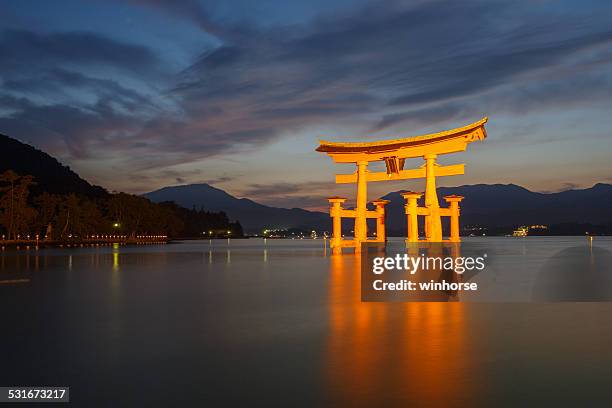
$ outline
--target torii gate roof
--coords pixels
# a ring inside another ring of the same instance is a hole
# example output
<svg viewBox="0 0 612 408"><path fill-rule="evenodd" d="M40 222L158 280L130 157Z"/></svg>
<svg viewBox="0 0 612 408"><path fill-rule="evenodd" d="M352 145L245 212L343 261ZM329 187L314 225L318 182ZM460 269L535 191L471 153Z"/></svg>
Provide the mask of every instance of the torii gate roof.
<svg viewBox="0 0 612 408"><path fill-rule="evenodd" d="M388 140L369 142L330 142L322 140L316 151L324 152L333 157L336 162L377 161L382 160L386 157L393 156L399 158L410 158L422 156L426 154L442 154L458 152L465 150L468 144L477 140L482 140L486 138L486 131L484 126L488 119L486 117L478 121L463 127L431 134Z"/></svg>

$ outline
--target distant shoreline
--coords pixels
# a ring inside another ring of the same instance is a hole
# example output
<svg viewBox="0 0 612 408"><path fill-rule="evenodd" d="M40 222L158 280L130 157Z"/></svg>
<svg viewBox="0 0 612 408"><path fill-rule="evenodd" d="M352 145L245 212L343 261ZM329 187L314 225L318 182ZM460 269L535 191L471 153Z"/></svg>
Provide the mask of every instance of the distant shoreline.
<svg viewBox="0 0 612 408"><path fill-rule="evenodd" d="M164 244L170 241L167 236L163 236L145 236L133 238L125 238L121 237L88 239L68 240L0 240L0 247L4 248L7 247L59 247L71 247L104 245L121 244Z"/></svg>
<svg viewBox="0 0 612 408"><path fill-rule="evenodd" d="M127 245L167 244L178 243L182 241L200 241L204 242L212 240L219 241L225 241L229 238L205 238L191 237L171 238L161 238L139 239L126 239L122 240L118 239L78 240L56 240L50 241L38 240L0 240L0 249L4 250L8 248L14 249L49 248L73 248L99 246L110 246L114 244ZM537 238L547 238L554 237L564 238L574 237L572 238L583 237L586 239L600 237L611 237L612 235L531 235L524 237L519 237L508 235L494 235L478 236L462 236L462 238L507 238L514 239ZM284 238L269 238L258 236L245 236L230 238L231 240L263 239L276 240L323 241L323 238L292 238L288 237ZM390 236L387 238L407 238L404 236ZM345 239L351 239L351 237L345 237Z"/></svg>

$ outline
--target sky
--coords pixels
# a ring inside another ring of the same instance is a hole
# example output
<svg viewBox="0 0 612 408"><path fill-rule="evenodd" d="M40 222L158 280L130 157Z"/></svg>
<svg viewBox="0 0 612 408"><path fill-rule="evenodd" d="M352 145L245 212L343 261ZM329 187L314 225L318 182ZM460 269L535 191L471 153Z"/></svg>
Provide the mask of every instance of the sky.
<svg viewBox="0 0 612 408"><path fill-rule="evenodd" d="M334 164L328 156L315 152L319 140L368 141L411 136L459 127L489 116L487 141L471 144L466 152L442 157L441 164L466 163L466 175L437 179L440 186L482 183L512 183L543 192L589 187L598 182L612 182L612 1L455 1L275 0L247 1L95 0L55 1L3 0L0 4L0 132L52 154L89 181L113 191L142 193L166 186L206 182L232 194L275 206L325 209L327 195L354 195L354 185L334 185L334 174L354 172L352 165ZM423 190L424 180L370 183L369 199L402 189ZM407 167L419 167L422 163L416 159L407 161Z"/></svg>

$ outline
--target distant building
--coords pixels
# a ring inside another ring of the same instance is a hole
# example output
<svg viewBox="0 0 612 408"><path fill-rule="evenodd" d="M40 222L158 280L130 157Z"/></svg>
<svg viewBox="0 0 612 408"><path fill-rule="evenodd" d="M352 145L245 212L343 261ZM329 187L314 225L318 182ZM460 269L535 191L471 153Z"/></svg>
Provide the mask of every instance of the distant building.
<svg viewBox="0 0 612 408"><path fill-rule="evenodd" d="M548 230L548 226L544 225L532 225L528 226L521 226L517 228L517 229L513 231L513 236L519 237L523 237L528 236L530 232L533 233L541 235L544 231Z"/></svg>
<svg viewBox="0 0 612 408"><path fill-rule="evenodd" d="M516 237L525 237L527 236L529 231L529 227L524 226L520 226L520 227L515 230L514 230L512 235Z"/></svg>

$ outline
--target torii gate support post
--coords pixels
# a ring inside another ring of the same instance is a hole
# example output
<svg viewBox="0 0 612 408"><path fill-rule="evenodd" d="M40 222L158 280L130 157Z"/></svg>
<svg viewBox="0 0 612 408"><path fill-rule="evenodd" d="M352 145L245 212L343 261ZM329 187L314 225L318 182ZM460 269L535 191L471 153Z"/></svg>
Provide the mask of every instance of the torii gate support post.
<svg viewBox="0 0 612 408"><path fill-rule="evenodd" d="M391 201L382 199L379 199L372 202L375 205L378 216L376 219L376 237L378 241L382 242L386 242L385 219L385 205Z"/></svg>
<svg viewBox="0 0 612 408"><path fill-rule="evenodd" d="M442 242L442 228L440 214L440 209L436 191L435 170L437 154L427 154L423 156L426 162L426 180L425 203L425 207L429 210L429 214L425 218L425 234L428 242Z"/></svg>
<svg viewBox="0 0 612 408"><path fill-rule="evenodd" d="M331 197L327 199L331 203L330 214L332 218L333 222L332 238L330 242L330 248L332 249L332 253L341 253L341 243L342 239L341 222L342 205L347 199L343 197Z"/></svg>
<svg viewBox="0 0 612 408"><path fill-rule="evenodd" d="M357 185L356 208L355 224L354 229L355 248L360 248L360 243L367 240L367 215L366 217L367 209L367 169L368 161L357 161Z"/></svg>
<svg viewBox="0 0 612 408"><path fill-rule="evenodd" d="M401 194L406 201L405 210L407 217L407 238L406 242L411 243L418 242L419 236L418 229L417 206L417 201L422 195L421 193L413 192L408 191Z"/></svg>
<svg viewBox="0 0 612 408"><path fill-rule="evenodd" d="M451 242L460 242L459 226L459 222L460 212L459 203L463 200L464 196L451 195L449 196L445 196L444 199L449 205L450 211L451 212L450 219L450 238L449 236Z"/></svg>

